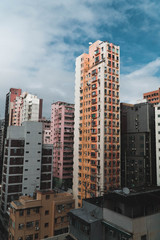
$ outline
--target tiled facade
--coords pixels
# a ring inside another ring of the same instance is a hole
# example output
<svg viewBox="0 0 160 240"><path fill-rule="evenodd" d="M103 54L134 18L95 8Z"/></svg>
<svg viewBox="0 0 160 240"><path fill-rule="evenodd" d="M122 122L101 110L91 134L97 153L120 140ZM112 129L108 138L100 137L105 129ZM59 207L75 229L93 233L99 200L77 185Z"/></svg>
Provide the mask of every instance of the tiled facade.
<svg viewBox="0 0 160 240"><path fill-rule="evenodd" d="M58 184L62 186L63 184L67 187L71 187L72 185L73 163L73 146L74 124L74 104L71 104L63 102L57 102L52 104L51 125L51 142L53 145L54 149L53 170L53 177L57 179L59 183Z"/></svg>
<svg viewBox="0 0 160 240"><path fill-rule="evenodd" d="M12 124L10 125L20 126L22 122L27 121L37 121L42 118L42 99L40 99L36 96L28 93L27 92L23 92L20 96L17 96L13 103L13 109Z"/></svg>
<svg viewBox="0 0 160 240"><path fill-rule="evenodd" d="M83 198L93 197L98 196L110 189L118 188L120 185L120 148L119 143L120 139L119 108L120 110L119 95L119 86L120 68L119 64L120 60L120 48L112 43L97 41L89 47L89 54L83 54L76 59L75 98L75 122L74 145L74 171L73 190L76 201L76 205L81 206Z"/></svg>
<svg viewBox="0 0 160 240"><path fill-rule="evenodd" d="M74 208L74 204L73 195L66 193L55 193L52 191L38 191L36 198L32 198L27 196L20 197L18 201L12 201L10 211L9 234L9 240L18 240L16 239L23 240L31 240L42 239L61 234L68 232L68 225L69 225L67 213Z"/></svg>
<svg viewBox="0 0 160 240"><path fill-rule="evenodd" d="M38 121L42 122L42 126L43 130L42 135L43 133L43 144L50 144L51 140L50 137L51 139L51 121L46 119L47 118L43 118Z"/></svg>
<svg viewBox="0 0 160 240"><path fill-rule="evenodd" d="M154 91L148 92L143 94L143 98L147 100L149 103L153 103L154 105L158 105L156 104L160 103L160 87L159 89Z"/></svg>

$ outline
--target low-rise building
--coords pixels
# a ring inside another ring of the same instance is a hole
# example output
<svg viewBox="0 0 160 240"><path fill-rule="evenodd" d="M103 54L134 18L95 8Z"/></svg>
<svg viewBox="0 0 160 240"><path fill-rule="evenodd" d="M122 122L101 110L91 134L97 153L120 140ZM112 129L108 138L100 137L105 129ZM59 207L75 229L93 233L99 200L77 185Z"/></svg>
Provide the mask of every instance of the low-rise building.
<svg viewBox="0 0 160 240"><path fill-rule="evenodd" d="M140 240L150 240L148 239L156 240L160 240L160 230L159 226L160 218L160 188L146 190L139 192L135 192L135 190L131 192L126 188L124 188L123 191L118 190L107 194L101 197L83 200L83 208L71 210L69 214L70 218L70 234L74 236L77 240L90 240L88 239L97 240Z"/></svg>
<svg viewBox="0 0 160 240"><path fill-rule="evenodd" d="M74 208L75 204L74 200L72 195L68 193L56 193L53 191L37 191L36 197L20 196L19 200L11 202L10 212L9 231L9 240L23 240L27 240L42 239L61 234L68 232L68 227L69 223L67 214L70 210Z"/></svg>

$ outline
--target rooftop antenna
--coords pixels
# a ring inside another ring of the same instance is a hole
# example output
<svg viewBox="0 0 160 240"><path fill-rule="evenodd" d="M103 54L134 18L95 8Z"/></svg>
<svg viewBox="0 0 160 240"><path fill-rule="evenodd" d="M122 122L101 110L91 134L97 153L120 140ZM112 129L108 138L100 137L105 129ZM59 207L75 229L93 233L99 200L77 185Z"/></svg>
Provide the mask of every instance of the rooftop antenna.
<svg viewBox="0 0 160 240"><path fill-rule="evenodd" d="M126 187L125 187L122 189L123 193L125 193L127 196L130 192L130 190Z"/></svg>

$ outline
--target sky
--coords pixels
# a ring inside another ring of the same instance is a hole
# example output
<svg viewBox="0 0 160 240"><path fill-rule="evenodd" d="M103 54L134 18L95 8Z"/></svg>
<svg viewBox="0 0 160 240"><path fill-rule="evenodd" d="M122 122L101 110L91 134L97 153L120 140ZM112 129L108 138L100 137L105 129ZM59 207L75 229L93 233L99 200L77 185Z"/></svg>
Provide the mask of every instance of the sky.
<svg viewBox="0 0 160 240"><path fill-rule="evenodd" d="M6 0L0 2L0 118L4 117L5 96L11 87L16 88L22 88L22 90L34 94L43 99L43 116L50 118L52 103L59 100L74 103L75 60L80 55L84 52L88 52L89 42L93 42L97 40L108 41L120 46L120 66L121 70L120 85L120 99L122 102L135 103L138 99L142 99L143 93L160 88L160 21L159 13L160 9L160 1L158 0L90 0L43 0Z"/></svg>

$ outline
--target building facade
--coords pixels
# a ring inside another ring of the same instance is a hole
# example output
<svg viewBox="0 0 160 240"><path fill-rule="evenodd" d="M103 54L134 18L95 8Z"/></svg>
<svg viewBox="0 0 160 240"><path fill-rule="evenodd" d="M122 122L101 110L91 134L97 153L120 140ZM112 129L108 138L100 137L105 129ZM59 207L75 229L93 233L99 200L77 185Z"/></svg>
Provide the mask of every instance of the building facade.
<svg viewBox="0 0 160 240"><path fill-rule="evenodd" d="M157 184L159 187L160 185L160 104L159 104L155 106L155 133L156 149L156 174L157 180L156 178Z"/></svg>
<svg viewBox="0 0 160 240"><path fill-rule="evenodd" d="M6 138L7 128L7 127L13 125L13 116L14 106L14 102L16 99L16 97L19 97L21 95L22 91L21 89L11 88L9 92L6 95L5 111L5 136Z"/></svg>
<svg viewBox="0 0 160 240"><path fill-rule="evenodd" d="M6 120L2 119L0 121L0 182L1 184L2 173L3 159L3 149L4 141L3 143L4 139L4 133L5 121Z"/></svg>
<svg viewBox="0 0 160 240"><path fill-rule="evenodd" d="M83 200L83 208L71 210L69 214L70 218L70 235L75 237L73 239L82 240L125 240L150 240L148 239L156 240L160 239L160 231L159 227L160 215L160 189L151 189L139 192L127 192L119 191L111 192L101 197Z"/></svg>
<svg viewBox="0 0 160 240"><path fill-rule="evenodd" d="M119 143L120 139L120 118L119 113L120 105L119 100L120 56L120 48L112 43L97 41L91 45L90 45L88 54L84 53L76 59L75 90L75 120L74 143L74 167L73 190L74 196L76 200L76 205L81 206L83 197L84 198L99 196L110 189L120 188L120 147Z"/></svg>
<svg viewBox="0 0 160 240"><path fill-rule="evenodd" d="M12 123L11 125L19 126L25 121L40 121L38 120L42 118L42 103L43 103L42 99L40 99L35 95L30 94L26 92L23 92L21 95L16 97L13 104L13 112Z"/></svg>
<svg viewBox="0 0 160 240"><path fill-rule="evenodd" d="M129 104L121 103L121 181L122 187L130 187L128 188L147 186L156 185L156 165L155 142L155 120L154 106L149 103L142 103L133 105Z"/></svg>
<svg viewBox="0 0 160 240"><path fill-rule="evenodd" d="M54 148L53 170L53 177L55 181L55 185L58 186L63 186L66 188L71 188L72 186L73 170L73 157L74 125L74 104L71 104L63 102L57 102L52 104L51 125L51 143L53 144Z"/></svg>
<svg viewBox="0 0 160 240"><path fill-rule="evenodd" d="M38 121L42 122L43 134L43 144L50 144L51 142L51 121L46 119L47 118L43 118Z"/></svg>
<svg viewBox="0 0 160 240"><path fill-rule="evenodd" d="M28 240L43 239L61 234L68 232L68 227L69 223L67 214L70 210L74 208L74 204L73 195L66 193L55 193L52 191L37 191L37 195L36 198L25 196L20 196L19 200L11 202L10 212L9 235L9 240L17 239L21 240L25 239Z"/></svg>
<svg viewBox="0 0 160 240"><path fill-rule="evenodd" d="M3 169L2 184L2 190L1 209L3 213L5 213L11 201L18 198L21 194L26 195L33 195L33 192L38 189L52 189L52 168L53 150L51 145L42 146L42 124L38 122L23 122L21 126L12 126L8 127L7 133L7 137L5 142L4 159Z"/></svg>
<svg viewBox="0 0 160 240"><path fill-rule="evenodd" d="M13 118L14 100L15 102L16 97L21 95L22 90L21 89L11 88L10 87L10 91L6 94L5 111L4 129L3 139L2 156L0 164L1 168L0 169L0 182L2 179L2 170L4 154L4 145L5 139L7 135L7 127L13 124L12 120Z"/></svg>
<svg viewBox="0 0 160 240"><path fill-rule="evenodd" d="M143 94L143 98L147 100L148 102L153 104L156 105L159 103L160 103L160 87L159 89L154 91L148 92Z"/></svg>

